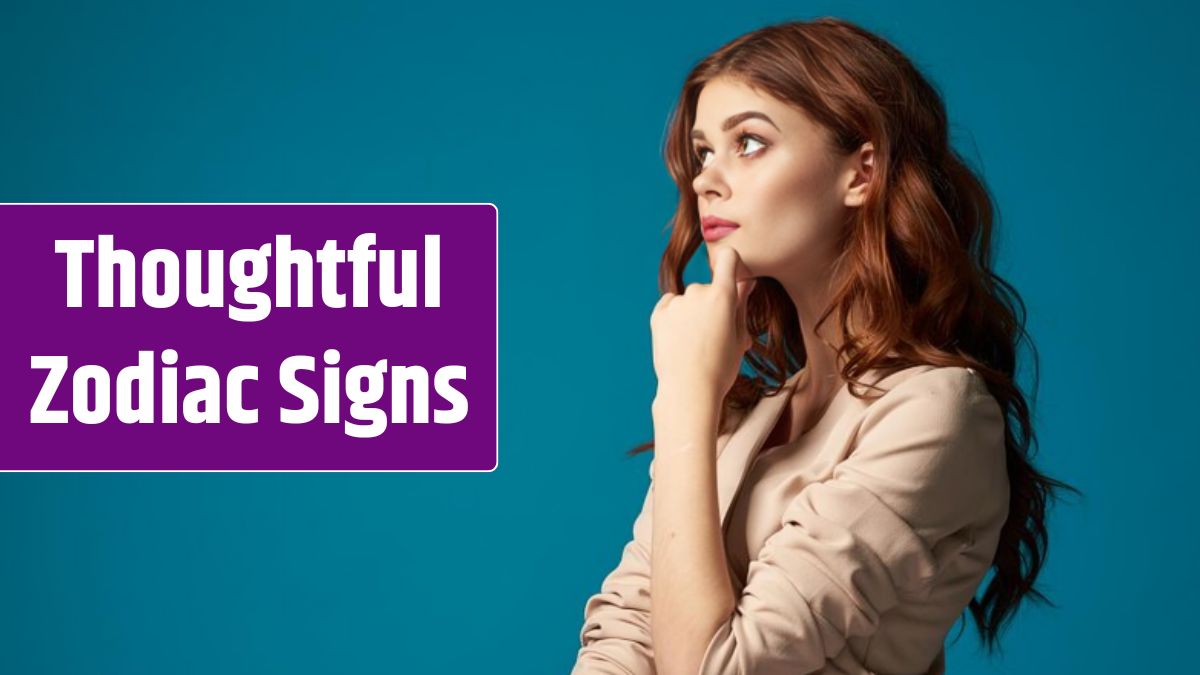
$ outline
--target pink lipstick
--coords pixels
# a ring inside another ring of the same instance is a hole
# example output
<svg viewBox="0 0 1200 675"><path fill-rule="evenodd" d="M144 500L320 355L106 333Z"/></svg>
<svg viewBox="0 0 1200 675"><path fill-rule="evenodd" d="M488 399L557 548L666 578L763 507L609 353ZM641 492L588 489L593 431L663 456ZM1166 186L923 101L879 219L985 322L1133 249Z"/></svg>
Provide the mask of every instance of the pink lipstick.
<svg viewBox="0 0 1200 675"><path fill-rule="evenodd" d="M737 223L719 218L715 216L704 216L701 221L703 238L709 242L714 242L726 236L739 227Z"/></svg>

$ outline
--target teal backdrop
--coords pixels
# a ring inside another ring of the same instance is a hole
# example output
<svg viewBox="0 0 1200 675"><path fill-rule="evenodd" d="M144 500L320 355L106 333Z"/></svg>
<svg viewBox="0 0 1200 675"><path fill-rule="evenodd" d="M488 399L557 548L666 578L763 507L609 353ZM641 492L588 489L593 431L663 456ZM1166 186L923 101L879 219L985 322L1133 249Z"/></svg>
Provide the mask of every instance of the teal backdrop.
<svg viewBox="0 0 1200 675"><path fill-rule="evenodd" d="M958 148L982 173L1000 204L999 271L1023 293L1042 365L1036 403L1041 469L1084 490L1053 511L1051 552L1041 587L1059 606L1024 606L994 660L981 654L972 624L948 636L950 673L1168 672L1191 640L1197 591L1188 575L1200 553L1194 525L1198 447L1191 426L1196 378L1193 256L1200 241L1194 207L1199 81L1193 58L1196 11L1179 3L714 2L511 5L500 3L121 2L6 2L0 10L0 202L160 201L494 202L500 213L500 467L484 474L0 474L0 673L566 673L575 658L584 602L617 562L646 489L648 455L626 460L622 452L650 437L654 384L647 316L657 298L656 271L676 195L659 153L666 120L687 68L723 42L767 23L833 14L880 32L908 53L945 95Z"/></svg>

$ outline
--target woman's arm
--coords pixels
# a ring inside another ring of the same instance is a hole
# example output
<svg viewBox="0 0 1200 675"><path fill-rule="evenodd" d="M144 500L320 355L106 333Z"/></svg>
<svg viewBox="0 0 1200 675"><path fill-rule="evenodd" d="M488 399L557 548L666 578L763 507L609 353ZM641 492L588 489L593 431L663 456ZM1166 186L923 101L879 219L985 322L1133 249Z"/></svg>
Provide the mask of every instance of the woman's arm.
<svg viewBox="0 0 1200 675"><path fill-rule="evenodd" d="M618 564L604 579L598 592L589 597L584 607L584 622L579 634L580 646L571 675L655 675L650 630L650 548L653 495L654 460L649 465L650 483L640 513L636 516L632 529L632 538L625 546Z"/></svg>
<svg viewBox="0 0 1200 675"><path fill-rule="evenodd" d="M713 393L694 388L687 391L660 389L652 407L655 438L656 487L653 499L651 628L657 672L661 675L690 674L698 672L709 639L736 607L722 541L716 483L716 448L718 409Z"/></svg>
<svg viewBox="0 0 1200 675"><path fill-rule="evenodd" d="M650 623L650 551L652 535L655 463L652 458L648 468L650 483L640 511L634 521L631 540L625 545L619 563L604 579L598 592L589 597L585 605L583 626L580 632L580 649L571 675L655 675L655 670ZM730 430L718 436L716 445L718 456L729 441L741 418L730 419Z"/></svg>
<svg viewBox="0 0 1200 675"><path fill-rule="evenodd" d="M714 253L712 284L689 284L682 295L664 292L651 315L654 361L659 387L653 408L657 470L652 543L652 632L659 675L692 674L698 669L710 636L735 607L722 538L716 484L717 429L721 402L738 377L740 363L754 342L746 323L746 300L757 282L747 276L736 249L722 247Z"/></svg>

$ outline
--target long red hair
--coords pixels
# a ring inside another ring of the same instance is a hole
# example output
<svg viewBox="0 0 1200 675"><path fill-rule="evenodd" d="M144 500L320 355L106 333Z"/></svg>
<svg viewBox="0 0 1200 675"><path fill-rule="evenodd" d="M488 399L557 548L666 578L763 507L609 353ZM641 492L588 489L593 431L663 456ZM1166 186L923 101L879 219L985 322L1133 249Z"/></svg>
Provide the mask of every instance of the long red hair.
<svg viewBox="0 0 1200 675"><path fill-rule="evenodd" d="M968 608L989 653L998 649L998 635L1026 596L1054 605L1034 586L1048 551L1047 503L1057 489L1079 490L1039 473L1031 463L1036 442L1029 405L1014 379L1021 339L1030 346L1037 389L1037 352L1025 329L1026 308L1015 288L992 271L993 202L986 187L949 144L946 111L941 97L907 57L885 39L843 19L825 18L772 25L739 37L698 63L687 77L667 131L663 156L680 193L669 240L660 265L659 291L683 293L683 270L701 245L697 197L691 185L699 169L689 138L700 90L716 76L731 77L800 108L830 131L840 152L851 153L870 140L876 151L876 168L864 204L850 212L836 265L839 284L816 326L837 312L843 343L836 349L838 367L853 396L864 398L854 387L869 369L890 373L919 364L972 367L982 376L1004 413L1010 508L992 565L995 574L981 596L972 599ZM764 396L775 392L807 362L796 311L781 284L762 277L747 301L747 324L755 343L745 357L756 376L740 374L723 402L719 426L723 432L734 422L734 412L748 409ZM654 448L652 440L629 451L634 454Z"/></svg>

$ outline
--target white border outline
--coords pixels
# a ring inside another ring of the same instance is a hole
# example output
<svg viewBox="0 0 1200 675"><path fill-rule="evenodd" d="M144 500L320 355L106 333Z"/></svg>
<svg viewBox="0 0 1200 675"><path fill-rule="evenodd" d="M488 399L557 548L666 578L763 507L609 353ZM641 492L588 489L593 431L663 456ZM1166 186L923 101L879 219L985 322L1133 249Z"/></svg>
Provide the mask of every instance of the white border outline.
<svg viewBox="0 0 1200 675"><path fill-rule="evenodd" d="M499 468L500 458L500 401L499 390L500 368L499 349L500 327L499 284L500 273L499 246L500 227L498 208L493 202L0 202L0 207L11 206L80 206L141 205L179 205L198 206L221 205L246 205L373 206L492 206L496 220L495 252L496 258L496 351L495 355L496 371L496 464L490 469L374 469L370 470L358 469L0 469L0 474L7 473L493 473Z"/></svg>

